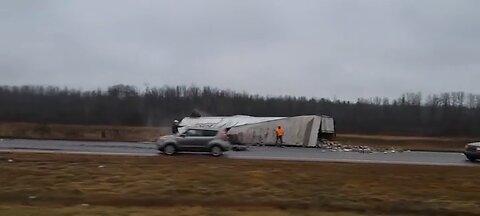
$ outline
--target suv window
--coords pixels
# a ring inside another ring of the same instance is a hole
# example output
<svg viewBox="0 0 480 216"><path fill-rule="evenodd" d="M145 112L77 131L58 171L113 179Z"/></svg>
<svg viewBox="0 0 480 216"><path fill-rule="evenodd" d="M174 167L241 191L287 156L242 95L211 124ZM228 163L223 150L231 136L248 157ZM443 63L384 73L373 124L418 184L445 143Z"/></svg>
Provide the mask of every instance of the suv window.
<svg viewBox="0 0 480 216"><path fill-rule="evenodd" d="M206 137L213 137L217 135L218 131L212 130L203 130L202 133L203 131L202 135Z"/></svg>
<svg viewBox="0 0 480 216"><path fill-rule="evenodd" d="M191 129L185 132L185 136L191 137L192 136L202 136L202 131L200 130Z"/></svg>

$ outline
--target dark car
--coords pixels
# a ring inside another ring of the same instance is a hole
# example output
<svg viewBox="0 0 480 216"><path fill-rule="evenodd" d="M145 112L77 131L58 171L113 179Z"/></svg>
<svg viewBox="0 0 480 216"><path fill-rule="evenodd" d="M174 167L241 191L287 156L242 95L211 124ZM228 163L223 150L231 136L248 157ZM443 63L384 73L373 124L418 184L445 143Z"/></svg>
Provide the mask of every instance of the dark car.
<svg viewBox="0 0 480 216"><path fill-rule="evenodd" d="M480 159L480 142L476 142L478 143L471 143L466 145L464 153L467 158L471 161L475 161L479 159Z"/></svg>
<svg viewBox="0 0 480 216"><path fill-rule="evenodd" d="M157 149L167 155L172 155L176 153L181 151L196 152L209 152L213 156L217 157L222 155L222 153L231 149L231 145L227 139L226 133L223 129L201 128L188 128L183 131L177 134L160 137L157 141Z"/></svg>

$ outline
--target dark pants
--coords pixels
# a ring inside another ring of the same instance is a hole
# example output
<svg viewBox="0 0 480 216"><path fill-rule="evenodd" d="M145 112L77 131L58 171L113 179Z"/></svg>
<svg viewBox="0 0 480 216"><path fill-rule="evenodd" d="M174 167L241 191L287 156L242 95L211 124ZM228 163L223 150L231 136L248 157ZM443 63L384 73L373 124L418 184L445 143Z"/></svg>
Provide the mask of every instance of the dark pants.
<svg viewBox="0 0 480 216"><path fill-rule="evenodd" d="M277 145L279 142L280 140L280 147L283 143L283 136L278 136L277 135L275 144Z"/></svg>

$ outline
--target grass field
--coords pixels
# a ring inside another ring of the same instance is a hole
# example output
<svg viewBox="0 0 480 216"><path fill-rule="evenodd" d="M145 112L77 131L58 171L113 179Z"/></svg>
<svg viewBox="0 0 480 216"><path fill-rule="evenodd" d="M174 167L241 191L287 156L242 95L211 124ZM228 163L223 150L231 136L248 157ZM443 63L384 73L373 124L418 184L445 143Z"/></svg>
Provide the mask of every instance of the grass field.
<svg viewBox="0 0 480 216"><path fill-rule="evenodd" d="M478 175L480 167L450 167L328 163L236 160L203 156L155 157L133 157L35 154L4 154L0 155L0 215L235 215L364 215L480 215L480 179Z"/></svg>
<svg viewBox="0 0 480 216"><path fill-rule="evenodd" d="M134 142L143 141L153 141L161 135L168 134L170 129L165 127L138 127L116 126L95 126L73 125L49 124L21 123L0 122L0 137L13 138L44 139L78 140L94 140L117 141L128 141Z"/></svg>
<svg viewBox="0 0 480 216"><path fill-rule="evenodd" d="M71 216L75 215L82 216L94 215L109 216L225 216L242 216L246 215L251 216L312 216L316 215L329 216L365 216L366 214L350 212L329 212L314 210L282 210L271 208L230 208L218 207L214 208L210 207L193 206L173 207L104 207L83 207L79 206L73 207L69 207L53 206L49 208L43 207L21 206L0 206L0 214L4 215L25 216ZM367 214L370 215L375 216L378 214Z"/></svg>

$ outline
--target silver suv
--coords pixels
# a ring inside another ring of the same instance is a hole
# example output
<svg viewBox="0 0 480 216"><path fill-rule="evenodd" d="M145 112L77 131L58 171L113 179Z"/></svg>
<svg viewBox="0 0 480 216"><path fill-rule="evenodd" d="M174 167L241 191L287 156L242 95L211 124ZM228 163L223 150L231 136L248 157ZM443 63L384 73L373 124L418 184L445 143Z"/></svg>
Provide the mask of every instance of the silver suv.
<svg viewBox="0 0 480 216"><path fill-rule="evenodd" d="M226 133L223 129L201 128L187 128L184 132L177 134L164 136L159 138L156 143L157 149L167 155L172 155L176 153L181 151L198 152L210 152L211 155L217 157L222 155L224 151L227 151L231 149L231 144L228 142Z"/></svg>
<svg viewBox="0 0 480 216"><path fill-rule="evenodd" d="M466 145L464 153L467 158L472 162L478 160L476 159L480 159L480 142L476 142L478 143L471 143Z"/></svg>

